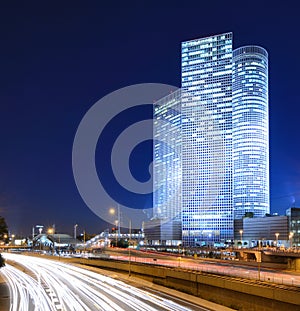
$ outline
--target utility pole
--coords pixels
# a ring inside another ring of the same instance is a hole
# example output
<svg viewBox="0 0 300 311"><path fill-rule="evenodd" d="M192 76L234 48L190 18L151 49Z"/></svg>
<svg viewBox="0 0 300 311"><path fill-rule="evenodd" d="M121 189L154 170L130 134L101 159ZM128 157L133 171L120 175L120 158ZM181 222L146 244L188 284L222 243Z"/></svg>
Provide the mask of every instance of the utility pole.
<svg viewBox="0 0 300 311"><path fill-rule="evenodd" d="M59 261L60 259L60 241L61 243L60 239L60 235L58 232L58 247Z"/></svg>
<svg viewBox="0 0 300 311"><path fill-rule="evenodd" d="M84 254L86 250L86 239L85 234L86 234L84 229L83 233L84 243Z"/></svg>
<svg viewBox="0 0 300 311"><path fill-rule="evenodd" d="M129 251L129 276L131 276L131 246L130 248L131 244L131 234L132 226L131 219L129 219L129 241L128 245Z"/></svg>
<svg viewBox="0 0 300 311"><path fill-rule="evenodd" d="M118 240L120 240L120 233L121 235L120 230L120 226L121 228L120 221L121 223L120 218L120 206L118 203Z"/></svg>

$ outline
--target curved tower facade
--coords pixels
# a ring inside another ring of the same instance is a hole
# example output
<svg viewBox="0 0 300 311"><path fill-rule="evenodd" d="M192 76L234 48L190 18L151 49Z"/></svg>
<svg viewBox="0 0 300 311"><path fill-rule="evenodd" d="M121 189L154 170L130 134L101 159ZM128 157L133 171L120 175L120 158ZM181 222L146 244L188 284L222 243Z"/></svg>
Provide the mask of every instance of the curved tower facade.
<svg viewBox="0 0 300 311"><path fill-rule="evenodd" d="M234 214L236 219L241 218L248 212L253 212L254 217L262 217L270 211L269 194L269 133L268 100L268 55L265 49L258 46L246 46L233 50L232 85L232 138L233 170L233 198Z"/></svg>

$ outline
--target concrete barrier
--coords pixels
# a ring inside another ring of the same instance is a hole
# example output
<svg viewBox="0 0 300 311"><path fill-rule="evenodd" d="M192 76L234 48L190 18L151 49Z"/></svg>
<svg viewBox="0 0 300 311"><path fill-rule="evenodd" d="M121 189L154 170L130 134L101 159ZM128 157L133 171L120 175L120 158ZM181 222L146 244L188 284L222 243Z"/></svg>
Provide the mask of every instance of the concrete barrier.
<svg viewBox="0 0 300 311"><path fill-rule="evenodd" d="M235 278L189 270L185 270L180 268L171 268L155 265L151 265L133 262L130 263L122 261L107 259L98 259L70 258L47 256L42 256L46 258L60 260L64 262L77 263L125 273L129 273L129 269L134 276L144 279L153 283L178 290L240 311L288 311L286 310L300 311L300 289L295 287L279 286L265 282L261 282Z"/></svg>
<svg viewBox="0 0 300 311"><path fill-rule="evenodd" d="M300 310L300 289L292 287L281 287L267 283L247 280L238 279L193 271L189 271L178 268L170 268L159 266L155 266L132 262L130 266L131 274L143 278L156 284L168 287L209 300L222 305L239 310L251 311L285 311L288 309L295 311ZM109 260L81 259L78 261L82 264L113 270L121 271L125 273L129 271L129 266L128 262Z"/></svg>

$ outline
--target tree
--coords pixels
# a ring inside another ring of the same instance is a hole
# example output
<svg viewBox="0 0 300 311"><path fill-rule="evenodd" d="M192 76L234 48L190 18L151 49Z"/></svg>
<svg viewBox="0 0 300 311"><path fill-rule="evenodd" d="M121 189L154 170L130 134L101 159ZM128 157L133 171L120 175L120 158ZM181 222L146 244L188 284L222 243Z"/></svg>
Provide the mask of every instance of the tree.
<svg viewBox="0 0 300 311"><path fill-rule="evenodd" d="M5 265L5 261L1 254L0 255L0 268L4 267Z"/></svg>
<svg viewBox="0 0 300 311"><path fill-rule="evenodd" d="M124 239L121 239L117 241L115 240L111 240L110 244L112 247L116 247L116 246L120 248L125 248L129 247L129 243L128 241Z"/></svg>
<svg viewBox="0 0 300 311"><path fill-rule="evenodd" d="M244 217L247 218L253 218L254 216L254 212L245 212L245 213Z"/></svg>
<svg viewBox="0 0 300 311"><path fill-rule="evenodd" d="M5 218L0 216L0 240L7 240L8 238L8 228L6 223ZM6 239L5 237L6 235Z"/></svg>

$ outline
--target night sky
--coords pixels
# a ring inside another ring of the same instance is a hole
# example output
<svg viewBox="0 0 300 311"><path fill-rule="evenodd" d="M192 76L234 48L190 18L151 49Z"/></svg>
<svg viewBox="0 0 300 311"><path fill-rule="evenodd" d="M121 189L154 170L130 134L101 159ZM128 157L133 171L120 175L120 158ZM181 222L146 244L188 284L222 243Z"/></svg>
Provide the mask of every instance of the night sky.
<svg viewBox="0 0 300 311"><path fill-rule="evenodd" d="M80 197L75 184L72 171L72 145L77 128L84 115L96 101L113 91L132 84L151 82L170 84L180 87L180 47L181 41L232 31L234 38L234 48L249 44L261 45L268 50L269 57L270 152L271 212L284 214L286 209L292 206L300 206L300 148L299 144L300 82L299 74L300 70L299 11L296 1L141 1L35 2L28 1L25 5L12 5L1 3L1 50L0 132L1 138L0 169L0 215L5 217L12 233L29 235L33 225L40 224L47 226L55 223L58 231L71 233L76 222L79 226L77 230L98 233L109 226L93 214Z"/></svg>

